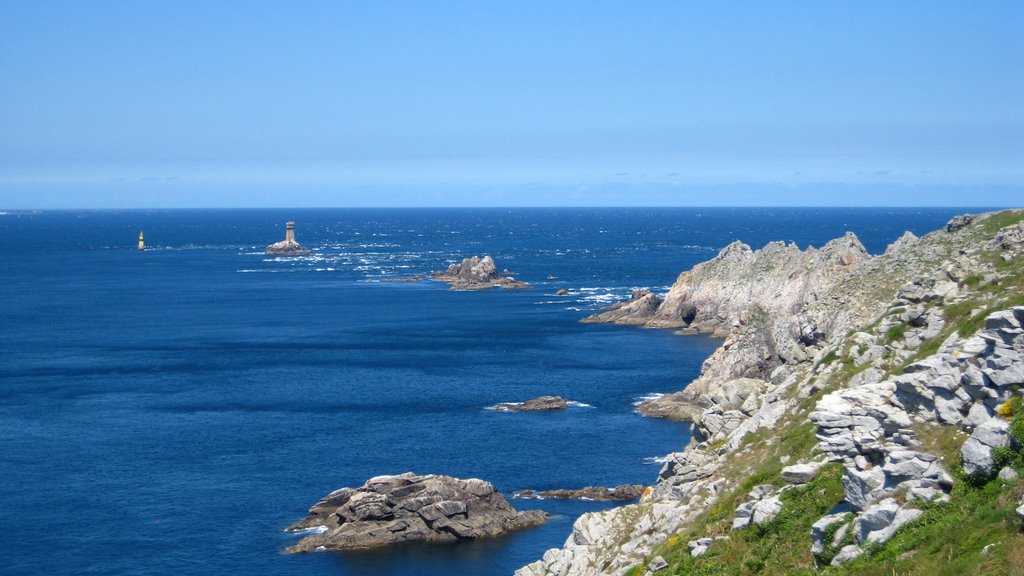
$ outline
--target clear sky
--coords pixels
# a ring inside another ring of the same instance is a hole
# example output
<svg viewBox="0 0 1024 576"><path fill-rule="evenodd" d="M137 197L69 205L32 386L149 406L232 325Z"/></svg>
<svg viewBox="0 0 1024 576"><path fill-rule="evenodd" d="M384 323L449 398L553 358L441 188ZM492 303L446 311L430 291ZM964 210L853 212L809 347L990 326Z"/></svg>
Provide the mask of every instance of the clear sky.
<svg viewBox="0 0 1024 576"><path fill-rule="evenodd" d="M459 1L72 1L4 0L0 5L0 209L108 207L622 205L1024 205L1024 1L745 2Z"/></svg>

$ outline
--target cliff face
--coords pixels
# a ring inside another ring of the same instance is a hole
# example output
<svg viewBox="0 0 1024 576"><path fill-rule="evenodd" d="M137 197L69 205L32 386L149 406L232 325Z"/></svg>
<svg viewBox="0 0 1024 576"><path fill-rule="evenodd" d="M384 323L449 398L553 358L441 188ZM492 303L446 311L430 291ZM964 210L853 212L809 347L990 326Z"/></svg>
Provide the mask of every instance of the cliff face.
<svg viewBox="0 0 1024 576"><path fill-rule="evenodd" d="M899 572L909 565L922 574L948 560L914 543L947 539L960 558L958 571L971 572L984 567L1000 574L1024 568L1010 549L1024 542L1011 517L1024 486L1016 477L1024 468L1024 411L1020 394L1024 375L1024 211L956 218L944 229L920 238L905 235L880 256L870 258L852 235L805 252L776 243L756 252L735 243L713 260L683 274L663 302L631 307L638 313L603 320L640 325L682 327L728 334L722 347L705 362L700 378L680 393L646 409L693 421L694 440L684 451L669 455L650 494L634 505L581 516L565 544L517 572L518 576L680 573L732 573L740 558L779 574L811 571L828 564L853 572L874 561ZM957 527L979 533L957 540Z"/></svg>

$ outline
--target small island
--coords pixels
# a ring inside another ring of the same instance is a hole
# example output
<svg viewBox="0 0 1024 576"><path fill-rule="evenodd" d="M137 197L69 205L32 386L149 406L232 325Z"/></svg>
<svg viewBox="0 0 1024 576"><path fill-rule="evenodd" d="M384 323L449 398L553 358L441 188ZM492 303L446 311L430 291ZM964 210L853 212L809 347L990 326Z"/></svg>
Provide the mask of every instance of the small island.
<svg viewBox="0 0 1024 576"><path fill-rule="evenodd" d="M529 284L510 277L498 275L496 263L491 256L486 255L482 258L475 256L463 259L461 263L452 264L445 272L436 272L433 276L434 280L448 283L452 290L482 290L497 287L508 289L521 289L530 288Z"/></svg>
<svg viewBox="0 0 1024 576"><path fill-rule="evenodd" d="M277 242L266 247L266 255L287 256L296 256L310 254L309 250L302 248L300 244L295 240L295 223L289 220L286 224L286 236L285 240Z"/></svg>
<svg viewBox="0 0 1024 576"><path fill-rule="evenodd" d="M548 515L541 510L516 511L491 483L478 479L462 479L438 475L418 475L408 472L400 475L374 477L358 488L343 488L330 493L309 509L309 516L286 529L292 532L313 530L317 533L306 537L287 549L290 554L323 550L365 549L406 542L451 542L499 536L517 530L536 526L545 523Z"/></svg>
<svg viewBox="0 0 1024 576"><path fill-rule="evenodd" d="M536 398L522 402L512 402L500 403L494 406L495 410L504 412L513 411L519 412L524 411L541 411L560 410L565 409L568 405L568 401L562 397L556 396L541 396Z"/></svg>

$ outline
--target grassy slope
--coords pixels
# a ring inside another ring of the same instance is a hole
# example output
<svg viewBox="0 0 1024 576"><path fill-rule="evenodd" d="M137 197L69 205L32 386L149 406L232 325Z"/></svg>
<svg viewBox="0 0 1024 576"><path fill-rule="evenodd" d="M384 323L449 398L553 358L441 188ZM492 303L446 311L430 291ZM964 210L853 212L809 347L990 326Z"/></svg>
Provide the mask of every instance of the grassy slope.
<svg viewBox="0 0 1024 576"><path fill-rule="evenodd" d="M821 391L801 400L799 408L774 429L748 436L744 446L719 474L724 477L744 479L684 531L673 536L651 555L665 557L671 568L658 574L708 575L769 575L828 574L905 575L1024 574L1024 527L1013 512L1024 492L1024 480L1005 483L997 479L986 482L966 482L960 474L948 503L923 506L925 514L903 528L886 544L868 549L865 556L836 568L828 566L829 557L815 559L810 552L810 525L843 500L841 465L831 464L814 482L785 492L782 513L766 528L755 527L729 532L735 507L752 487L759 484L783 485L780 475L783 455L792 463L810 455L815 445L814 428L806 418L822 395L839 388L858 372L848 355L850 344L843 342L838 350L823 357L820 363L834 365L822 377L829 379ZM1024 303L1024 256L1006 263L996 251L981 254L989 269L1001 275L998 280L986 283L981 275L965 278L961 289L971 293L968 299L945 310L947 328L941 336L923 344L915 359L931 355L953 330L963 335L976 332L989 312ZM956 428L935 426L918 429L923 449L944 456L947 462L959 462L959 447L967 437ZM978 223L968 232L975 240L984 241L1000 229L1024 219L1023 212L1003 212ZM702 558L691 558L686 543L701 537L722 535L729 539L716 541ZM1004 458L1024 476L1024 454L1007 454ZM908 362L898 362L888 368L898 374ZM1017 417L1024 431L1024 409L1018 409ZM641 576L646 566L638 566L630 574ZM895 284L885 287L892 290L883 301L892 299Z"/></svg>

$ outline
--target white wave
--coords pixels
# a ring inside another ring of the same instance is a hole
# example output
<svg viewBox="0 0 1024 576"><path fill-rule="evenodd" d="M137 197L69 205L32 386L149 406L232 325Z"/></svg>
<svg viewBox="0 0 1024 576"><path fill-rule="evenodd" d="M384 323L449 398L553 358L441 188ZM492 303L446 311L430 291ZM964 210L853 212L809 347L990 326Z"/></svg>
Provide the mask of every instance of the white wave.
<svg viewBox="0 0 1024 576"><path fill-rule="evenodd" d="M666 395L663 393L650 393L635 398L632 404L634 406L638 406L644 403L649 401L658 399Z"/></svg>
<svg viewBox="0 0 1024 576"><path fill-rule="evenodd" d="M566 406L581 408L594 408L594 406L586 403L575 401L568 401Z"/></svg>
<svg viewBox="0 0 1024 576"><path fill-rule="evenodd" d="M486 407L485 406L485 410L500 411L505 412L510 410L505 406L515 406L522 405L524 402L503 402L498 404Z"/></svg>
<svg viewBox="0 0 1024 576"><path fill-rule="evenodd" d="M312 533L316 534L320 534L328 531L328 526L312 526L314 527L305 528L293 531L290 533L297 534L308 534Z"/></svg>
<svg viewBox="0 0 1024 576"><path fill-rule="evenodd" d="M643 458L643 464L663 464L670 459L668 456L664 456L660 457L647 457Z"/></svg>
<svg viewBox="0 0 1024 576"><path fill-rule="evenodd" d="M566 310L574 311L578 312L583 310L582 309L578 307L567 307Z"/></svg>
<svg viewBox="0 0 1024 576"><path fill-rule="evenodd" d="M512 494L512 499L535 500L545 500L545 498L536 494L530 495L523 495L523 493L517 491Z"/></svg>
<svg viewBox="0 0 1024 576"><path fill-rule="evenodd" d="M622 300L623 296L616 294L598 294L596 295L584 296L578 299L585 302L591 302L600 304L616 302Z"/></svg>

